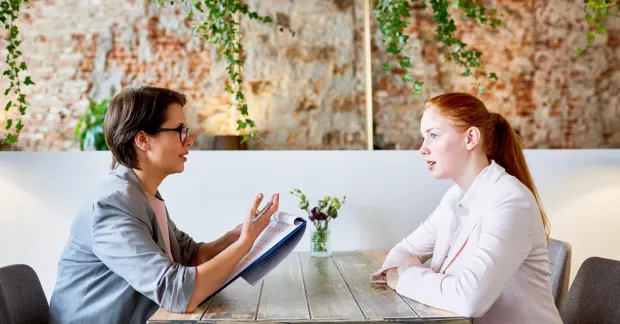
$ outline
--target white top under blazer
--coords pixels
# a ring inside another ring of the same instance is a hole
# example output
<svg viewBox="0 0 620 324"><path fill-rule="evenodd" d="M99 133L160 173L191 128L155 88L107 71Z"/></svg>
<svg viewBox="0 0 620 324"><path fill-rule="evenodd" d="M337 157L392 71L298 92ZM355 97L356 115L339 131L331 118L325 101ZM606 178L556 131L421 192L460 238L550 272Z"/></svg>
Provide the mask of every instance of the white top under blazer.
<svg viewBox="0 0 620 324"><path fill-rule="evenodd" d="M396 291L400 294L430 306L453 312L462 316L475 318L474 323L562 323L552 296L547 244L540 212L534 194L516 178L509 174L493 160L477 177L463 197L457 184L448 190L433 213L412 233L390 250L381 269L371 276L373 282L386 282L385 270L407 264L424 263L432 257L430 268L416 266L406 269L399 277Z"/></svg>

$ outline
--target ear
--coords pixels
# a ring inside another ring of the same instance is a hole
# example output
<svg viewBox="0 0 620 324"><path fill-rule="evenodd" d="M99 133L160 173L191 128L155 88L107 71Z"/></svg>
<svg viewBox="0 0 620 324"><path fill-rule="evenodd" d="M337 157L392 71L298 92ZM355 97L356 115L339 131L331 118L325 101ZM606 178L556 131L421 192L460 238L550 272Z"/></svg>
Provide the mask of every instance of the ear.
<svg viewBox="0 0 620 324"><path fill-rule="evenodd" d="M472 151L478 144L480 141L481 135L480 130L476 127L471 127L465 131L465 146L468 150Z"/></svg>
<svg viewBox="0 0 620 324"><path fill-rule="evenodd" d="M134 140L136 147L142 151L147 151L150 149L149 142L149 136L144 131L140 131L135 135Z"/></svg>

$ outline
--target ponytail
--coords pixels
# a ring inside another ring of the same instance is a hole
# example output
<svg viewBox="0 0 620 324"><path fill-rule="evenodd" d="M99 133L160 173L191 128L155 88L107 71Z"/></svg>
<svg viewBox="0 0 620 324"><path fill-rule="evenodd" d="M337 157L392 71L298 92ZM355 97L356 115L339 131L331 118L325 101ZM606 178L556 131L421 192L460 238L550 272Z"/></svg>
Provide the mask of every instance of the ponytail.
<svg viewBox="0 0 620 324"><path fill-rule="evenodd" d="M549 242L550 228L548 219L541 205L539 196L533 181L523 153L523 150L520 138L515 132L507 120L501 114L490 112L491 119L494 125L495 133L495 140L492 140L488 148L488 157L494 160L506 170L506 172L515 177L527 187L531 191L535 198L539 208L541 215L547 242Z"/></svg>

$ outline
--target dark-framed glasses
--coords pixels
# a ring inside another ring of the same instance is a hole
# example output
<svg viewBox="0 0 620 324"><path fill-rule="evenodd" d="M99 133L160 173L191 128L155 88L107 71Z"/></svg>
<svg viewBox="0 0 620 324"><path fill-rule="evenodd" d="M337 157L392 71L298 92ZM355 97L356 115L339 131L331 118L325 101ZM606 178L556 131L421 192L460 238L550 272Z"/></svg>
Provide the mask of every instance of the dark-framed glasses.
<svg viewBox="0 0 620 324"><path fill-rule="evenodd" d="M181 125L175 128L157 128L153 131L155 132L168 131L174 131L179 133L181 144L185 144L186 139L189 137L190 132L189 128L185 125Z"/></svg>

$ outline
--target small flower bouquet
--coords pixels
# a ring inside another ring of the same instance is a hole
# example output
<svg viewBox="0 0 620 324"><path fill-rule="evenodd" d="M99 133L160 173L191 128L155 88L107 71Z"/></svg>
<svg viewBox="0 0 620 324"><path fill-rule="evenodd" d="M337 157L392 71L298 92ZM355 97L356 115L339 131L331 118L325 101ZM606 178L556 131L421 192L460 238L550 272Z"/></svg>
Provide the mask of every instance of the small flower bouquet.
<svg viewBox="0 0 620 324"><path fill-rule="evenodd" d="M298 189L293 189L290 193L300 198L299 208L306 211L309 216L309 220L313 223L315 227L311 232L311 256L324 257L331 255L331 250L329 238L329 224L330 220L337 218L339 209L346 202L346 196L343 197L341 202L337 197L326 196L323 200L318 200L318 205L311 208L306 196Z"/></svg>

